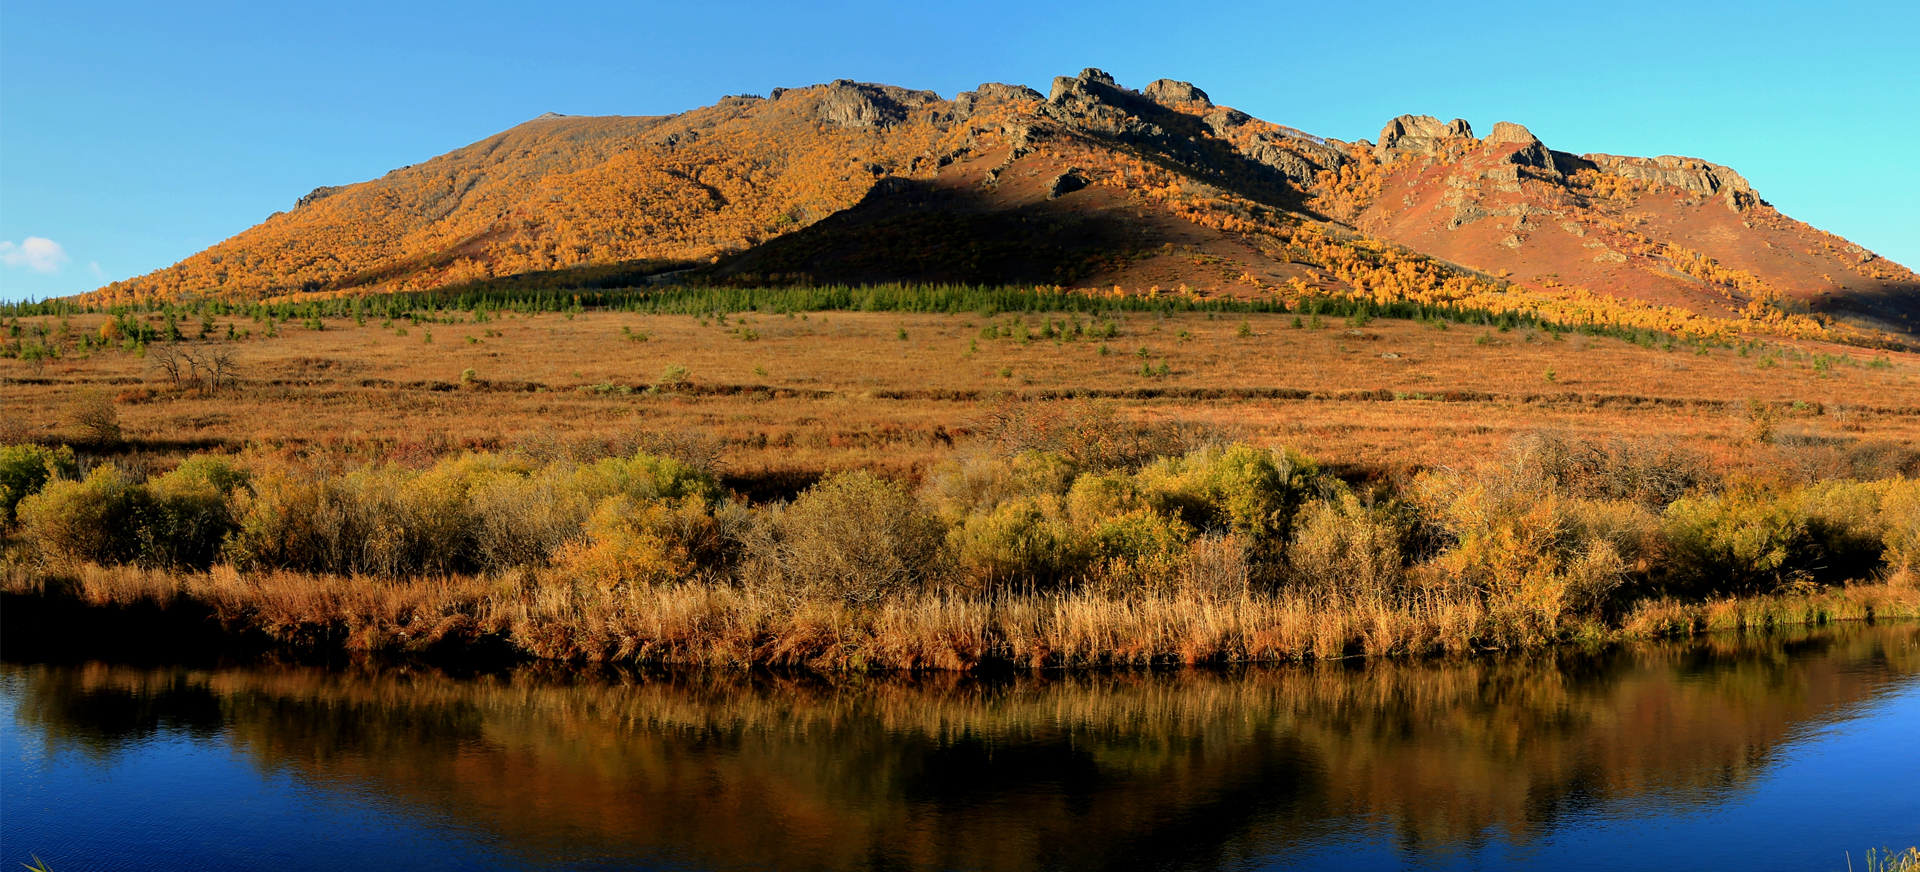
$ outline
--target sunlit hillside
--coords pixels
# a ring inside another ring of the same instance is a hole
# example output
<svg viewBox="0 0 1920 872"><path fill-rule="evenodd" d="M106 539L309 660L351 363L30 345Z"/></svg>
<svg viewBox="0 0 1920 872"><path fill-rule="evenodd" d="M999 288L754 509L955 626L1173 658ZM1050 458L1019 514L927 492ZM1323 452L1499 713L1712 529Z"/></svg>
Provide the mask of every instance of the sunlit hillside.
<svg viewBox="0 0 1920 872"><path fill-rule="evenodd" d="M848 81L722 100L713 106L661 118L543 116L480 142L368 182L314 191L293 208L172 267L97 290L98 299L264 298L468 287L537 272L546 285L631 286L653 280L747 285L916 281L1079 288L1106 293L1295 298L1330 293L1534 313L1566 324L1599 323L1698 335L1761 333L1872 344L1912 343L1920 277L1858 246L1782 215L1733 169L1688 157L1633 158L1554 151L1518 124L1499 123L1482 139L1466 121L1402 115L1370 142L1324 139L1217 105L1191 84L1160 79L1135 92L1090 69L1055 81L1048 93L993 83L953 97Z"/></svg>

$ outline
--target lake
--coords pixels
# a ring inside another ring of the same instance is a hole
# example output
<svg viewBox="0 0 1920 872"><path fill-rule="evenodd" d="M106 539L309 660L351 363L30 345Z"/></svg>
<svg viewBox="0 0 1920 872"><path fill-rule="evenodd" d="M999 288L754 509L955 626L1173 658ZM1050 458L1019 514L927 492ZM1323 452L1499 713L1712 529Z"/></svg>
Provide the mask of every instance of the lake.
<svg viewBox="0 0 1920 872"><path fill-rule="evenodd" d="M1920 845L1920 625L1880 624L1458 660L1277 666L1245 669L901 676L688 672L572 672L547 667L461 677L425 667L248 662L178 666L13 662L0 663L0 866L41 858L53 869L958 869L1848 869L1870 847Z"/></svg>

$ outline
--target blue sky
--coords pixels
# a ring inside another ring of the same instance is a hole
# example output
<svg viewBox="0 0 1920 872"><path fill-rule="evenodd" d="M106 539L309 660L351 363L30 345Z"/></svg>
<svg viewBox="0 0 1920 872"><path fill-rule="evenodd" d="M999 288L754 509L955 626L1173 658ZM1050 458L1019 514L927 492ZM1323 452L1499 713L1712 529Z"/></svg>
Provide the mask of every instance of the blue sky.
<svg viewBox="0 0 1920 872"><path fill-rule="evenodd" d="M1191 80L1224 104L1323 136L1372 139L1388 118L1405 112L1467 118L1482 134L1501 119L1525 124L1556 150L1642 155L1685 154L1733 166L1785 213L1847 237L1909 266L1920 267L1920 111L1920 5L1909 2L1750 3L1620 2L1583 6L1494 3L836 3L141 3L15 1L0 9L0 299L64 295L168 265L254 224L316 186L361 181L466 144L540 114L665 114L711 103L720 96L848 78L954 93L991 80L1045 87L1052 77L1096 65L1134 88L1160 76Z"/></svg>

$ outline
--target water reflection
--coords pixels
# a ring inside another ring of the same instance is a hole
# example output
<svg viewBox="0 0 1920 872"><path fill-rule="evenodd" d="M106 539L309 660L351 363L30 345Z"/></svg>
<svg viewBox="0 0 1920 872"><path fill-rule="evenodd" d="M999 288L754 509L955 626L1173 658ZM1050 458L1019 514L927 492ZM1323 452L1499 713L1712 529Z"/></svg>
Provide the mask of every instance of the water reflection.
<svg viewBox="0 0 1920 872"><path fill-rule="evenodd" d="M289 773L325 789L420 809L488 833L489 850L505 865L667 863L726 868L835 869L1211 868L1279 864L1354 843L1389 844L1397 858L1448 863L1494 842L1522 847L1584 815L1714 807L1753 788L1787 743L1920 673L1919 628L1877 626L1773 637L1642 646L1596 655L1567 652L1477 660L1206 672L839 679L709 673L569 678L536 670L463 680L427 671L258 666L212 670L5 664L0 675L20 729L52 754L78 752L104 765L158 734L229 747L266 773Z"/></svg>

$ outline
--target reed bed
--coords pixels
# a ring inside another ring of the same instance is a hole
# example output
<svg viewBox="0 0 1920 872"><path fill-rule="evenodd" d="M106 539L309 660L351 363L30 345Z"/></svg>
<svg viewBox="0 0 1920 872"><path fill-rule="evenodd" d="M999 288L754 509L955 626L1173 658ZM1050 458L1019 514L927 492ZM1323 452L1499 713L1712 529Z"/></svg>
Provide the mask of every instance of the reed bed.
<svg viewBox="0 0 1920 872"><path fill-rule="evenodd" d="M796 607L786 599L716 584L685 584L609 592L556 580L443 576L383 579L274 570L243 573L226 566L203 572L83 564L54 570L13 568L5 580L5 593L32 596L68 596L98 607L201 604L224 626L258 631L286 644L373 654L402 654L501 639L528 658L579 663L677 664L716 667L776 666L821 669L970 670L992 665L1040 668L1303 661L1362 657L1418 657L1735 631L1765 631L1851 620L1920 619L1920 589L1883 584L1689 603L1663 598L1637 604L1613 627L1594 622L1561 626L1472 601L1430 603L1411 608L1378 601L1334 608L1299 597L1251 592L1225 597L1170 593L1120 598L1096 591L1001 592L988 595L916 594L866 606L819 600Z"/></svg>

